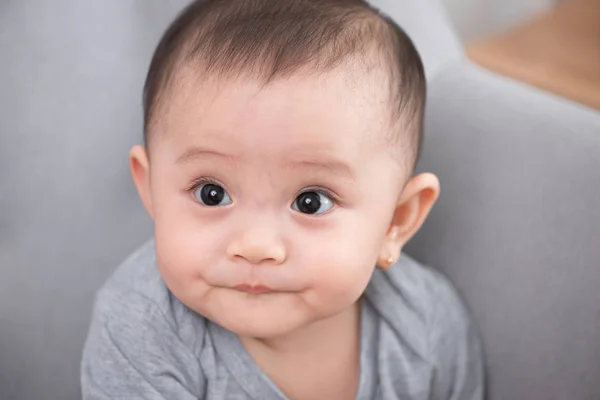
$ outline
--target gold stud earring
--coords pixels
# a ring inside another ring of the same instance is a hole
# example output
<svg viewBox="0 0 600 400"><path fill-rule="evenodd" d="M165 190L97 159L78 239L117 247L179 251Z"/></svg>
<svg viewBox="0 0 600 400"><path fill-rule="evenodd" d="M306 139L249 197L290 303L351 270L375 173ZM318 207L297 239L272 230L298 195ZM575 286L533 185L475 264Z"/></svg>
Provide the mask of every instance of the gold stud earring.
<svg viewBox="0 0 600 400"><path fill-rule="evenodd" d="M388 266L389 266L393 265L394 261L393 257L389 257L387 260L387 262Z"/></svg>

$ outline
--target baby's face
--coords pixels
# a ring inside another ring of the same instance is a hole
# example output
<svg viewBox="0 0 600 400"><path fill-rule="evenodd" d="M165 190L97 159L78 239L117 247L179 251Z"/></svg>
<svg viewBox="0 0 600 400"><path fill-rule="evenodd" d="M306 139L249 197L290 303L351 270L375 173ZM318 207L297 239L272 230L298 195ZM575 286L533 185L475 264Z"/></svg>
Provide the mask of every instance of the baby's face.
<svg viewBox="0 0 600 400"><path fill-rule="evenodd" d="M363 292L373 271L406 174L394 158L386 140L389 119L385 93L379 93L374 79L359 83L351 74L336 72L317 77L300 77L278 80L266 86L248 79L230 83L181 84L171 93L154 129L150 147L149 183L151 204L147 204L154 220L158 265L168 287L179 300L197 312L238 334L266 338L286 333L314 321L334 315L351 306Z"/></svg>

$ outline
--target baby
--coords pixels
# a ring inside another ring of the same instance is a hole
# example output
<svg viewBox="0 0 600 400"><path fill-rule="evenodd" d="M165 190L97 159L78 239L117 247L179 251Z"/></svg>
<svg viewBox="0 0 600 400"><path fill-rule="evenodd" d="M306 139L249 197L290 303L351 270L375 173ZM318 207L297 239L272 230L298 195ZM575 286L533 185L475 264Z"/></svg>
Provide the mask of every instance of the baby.
<svg viewBox="0 0 600 400"><path fill-rule="evenodd" d="M476 331L454 289L442 275L400 254L402 248L422 224L439 195L438 178L428 173L412 176L421 141L426 81L419 56L409 38L395 23L361 0L209 0L193 2L179 15L159 43L150 66L144 92L145 144L130 151L130 168L141 199L154 223L155 237L121 265L98 294L82 363L83 399L170 399L339 400L481 399L483 395L482 359Z"/></svg>

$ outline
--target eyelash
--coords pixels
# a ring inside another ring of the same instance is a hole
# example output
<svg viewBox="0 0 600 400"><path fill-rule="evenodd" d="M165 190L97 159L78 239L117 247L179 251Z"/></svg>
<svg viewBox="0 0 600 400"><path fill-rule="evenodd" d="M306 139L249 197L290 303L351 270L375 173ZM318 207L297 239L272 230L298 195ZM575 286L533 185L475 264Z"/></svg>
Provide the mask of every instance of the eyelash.
<svg viewBox="0 0 600 400"><path fill-rule="evenodd" d="M305 193L309 192L313 192L321 194L325 196L329 197L336 206L341 204L341 200L340 200L339 196L338 196L330 190L324 188L318 187L307 187L298 192L294 198L294 201L296 201L296 198L302 194Z"/></svg>
<svg viewBox="0 0 600 400"><path fill-rule="evenodd" d="M336 194L330 190L320 187L307 187L298 192L294 198L294 202L297 197L304 193L309 192L315 192L326 196L330 198L336 206L342 204L340 197ZM202 177L195 180L186 190L186 192L192 193L198 188L203 185L209 184L213 184L221 186L227 191L227 188L219 181L213 178L209 177Z"/></svg>
<svg viewBox="0 0 600 400"><path fill-rule="evenodd" d="M203 185L210 184L218 185L226 189L226 188L222 183L217 180L213 178L207 177L202 177L200 178L195 180L186 190L188 192L193 192L199 187Z"/></svg>

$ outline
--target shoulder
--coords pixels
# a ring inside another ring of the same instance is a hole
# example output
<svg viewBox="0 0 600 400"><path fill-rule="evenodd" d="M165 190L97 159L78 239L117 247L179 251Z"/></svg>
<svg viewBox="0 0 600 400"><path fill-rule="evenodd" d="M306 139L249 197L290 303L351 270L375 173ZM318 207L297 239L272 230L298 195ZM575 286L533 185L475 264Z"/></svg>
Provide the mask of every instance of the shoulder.
<svg viewBox="0 0 600 400"><path fill-rule="evenodd" d="M399 261L387 270L376 269L367 290L367 295L375 300L386 305L399 302L407 303L415 311L422 315L425 323L438 313L440 308L447 307L457 312L464 311L463 303L454 287L446 276L432 268L421 264L403 253Z"/></svg>
<svg viewBox="0 0 600 400"><path fill-rule="evenodd" d="M188 395L194 392L196 399L204 390L204 375L198 359L205 346L205 322L203 318L193 313L171 296L156 267L153 242L149 242L136 251L120 265L97 294L91 323L82 354L81 373L84 398L117 398L127 394L134 398L158 398L155 393L161 393L162 398L192 398Z"/></svg>
<svg viewBox="0 0 600 400"><path fill-rule="evenodd" d="M117 268L98 292L95 300L93 318L95 323L110 331L114 332L118 336L127 336L134 340L144 332L154 332L158 335L175 335L185 342L190 341L190 346L197 344L195 339L189 332L193 330L200 334L204 328L205 322L203 318L190 310L175 298L166 286L159 272L156 262L154 241L150 240L135 251L124 261ZM199 334L196 338L203 336Z"/></svg>
<svg viewBox="0 0 600 400"><path fill-rule="evenodd" d="M95 305L95 313L100 316L109 315L113 320L115 316L127 315L128 317L151 318L153 314L166 310L168 291L161 278L157 268L153 241L148 241L123 261L112 274L96 294Z"/></svg>
<svg viewBox="0 0 600 400"><path fill-rule="evenodd" d="M422 265L408 256L403 254L398 263L386 270L377 269L374 273L366 293L367 297L377 310L386 320L388 324L394 325L415 342L419 344L419 352L430 361L434 362L436 350L443 342L462 339L467 335L471 335L471 320L464 303L457 291L447 277L435 269Z"/></svg>
<svg viewBox="0 0 600 400"><path fill-rule="evenodd" d="M447 277L435 270L421 265L407 256L403 256L399 262L386 271L376 270L369 287L367 295L391 330L401 337L403 342L411 346L435 371L432 386L432 393L434 398L463 399L482 399L484 390L484 361L478 332L462 299Z"/></svg>
<svg viewBox="0 0 600 400"><path fill-rule="evenodd" d="M119 293L132 291L152 297L165 294L166 288L156 265L156 258L154 240L149 240L134 251L118 266L99 291L97 296L101 297Z"/></svg>

